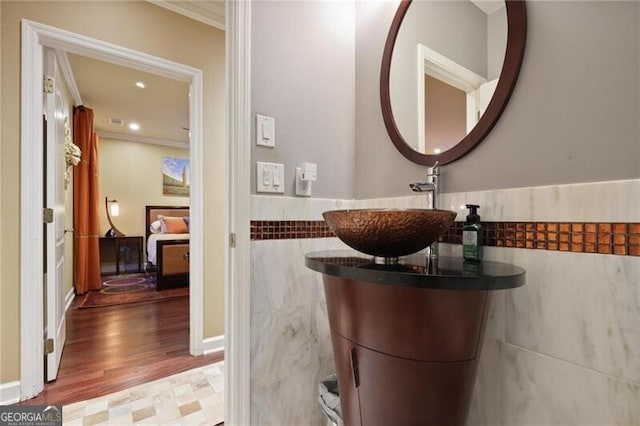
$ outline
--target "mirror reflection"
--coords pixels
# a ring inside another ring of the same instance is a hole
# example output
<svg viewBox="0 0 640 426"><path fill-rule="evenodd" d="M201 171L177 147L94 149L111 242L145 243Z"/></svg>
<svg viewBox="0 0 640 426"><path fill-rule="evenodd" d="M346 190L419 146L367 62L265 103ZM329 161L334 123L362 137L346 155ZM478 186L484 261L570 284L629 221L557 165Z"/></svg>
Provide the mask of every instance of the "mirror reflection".
<svg viewBox="0 0 640 426"><path fill-rule="evenodd" d="M493 95L503 66L507 41L507 15L504 1L484 0L430 0L412 2L399 29L391 60L389 87L391 107L399 132L413 149L423 154L435 155L451 149L469 133L480 119Z"/></svg>

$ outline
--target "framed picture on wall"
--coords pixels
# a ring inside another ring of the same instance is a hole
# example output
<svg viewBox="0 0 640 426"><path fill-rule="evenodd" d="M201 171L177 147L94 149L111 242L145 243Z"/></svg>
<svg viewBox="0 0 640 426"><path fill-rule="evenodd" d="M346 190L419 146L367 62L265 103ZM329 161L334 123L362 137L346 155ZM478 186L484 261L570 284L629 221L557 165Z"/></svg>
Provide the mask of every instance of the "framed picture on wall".
<svg viewBox="0 0 640 426"><path fill-rule="evenodd" d="M163 195L176 196L189 196L189 178L190 174L189 159L172 157L163 157L162 169L163 177Z"/></svg>

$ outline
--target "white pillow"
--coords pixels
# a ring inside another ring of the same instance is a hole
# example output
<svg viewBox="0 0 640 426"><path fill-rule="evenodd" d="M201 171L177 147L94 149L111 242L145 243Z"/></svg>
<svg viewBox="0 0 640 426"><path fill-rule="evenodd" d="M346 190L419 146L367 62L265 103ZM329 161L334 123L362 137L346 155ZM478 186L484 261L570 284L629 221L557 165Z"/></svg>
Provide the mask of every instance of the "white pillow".
<svg viewBox="0 0 640 426"><path fill-rule="evenodd" d="M162 225L160 220L155 220L157 221L152 222L149 228L150 232L154 234L162 232L161 231Z"/></svg>

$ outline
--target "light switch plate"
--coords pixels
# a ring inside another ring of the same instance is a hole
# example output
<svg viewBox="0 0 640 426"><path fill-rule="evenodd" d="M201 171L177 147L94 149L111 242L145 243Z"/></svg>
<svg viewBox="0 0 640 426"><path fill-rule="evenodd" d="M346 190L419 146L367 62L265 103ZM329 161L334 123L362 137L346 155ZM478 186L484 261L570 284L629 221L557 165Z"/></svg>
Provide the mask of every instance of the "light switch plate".
<svg viewBox="0 0 640 426"><path fill-rule="evenodd" d="M276 163L257 162L256 175L256 191L260 193L284 193L284 164Z"/></svg>
<svg viewBox="0 0 640 426"><path fill-rule="evenodd" d="M275 118L258 114L256 116L256 144L259 146L271 147L271 148L275 147Z"/></svg>

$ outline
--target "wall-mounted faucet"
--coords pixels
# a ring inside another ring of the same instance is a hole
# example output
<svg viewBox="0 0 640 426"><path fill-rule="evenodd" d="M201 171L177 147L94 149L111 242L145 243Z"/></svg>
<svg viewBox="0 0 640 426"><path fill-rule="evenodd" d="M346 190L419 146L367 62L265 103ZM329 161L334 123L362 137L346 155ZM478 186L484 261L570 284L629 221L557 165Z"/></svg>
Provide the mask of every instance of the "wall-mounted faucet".
<svg viewBox="0 0 640 426"><path fill-rule="evenodd" d="M426 182L410 183L409 186L413 192L431 192L431 199L427 198L427 208L438 209L439 203L438 204L440 179L440 172L437 160L433 166L427 168ZM438 258L438 242L436 241L429 247L429 258Z"/></svg>

